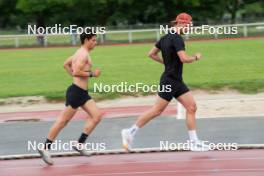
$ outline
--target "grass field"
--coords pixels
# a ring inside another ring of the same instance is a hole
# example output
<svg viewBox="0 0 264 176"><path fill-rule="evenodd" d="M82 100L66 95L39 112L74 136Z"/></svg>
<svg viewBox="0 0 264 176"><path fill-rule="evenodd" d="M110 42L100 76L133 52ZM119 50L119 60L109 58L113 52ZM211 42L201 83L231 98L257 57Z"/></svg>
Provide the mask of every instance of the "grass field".
<svg viewBox="0 0 264 176"><path fill-rule="evenodd" d="M192 64L186 64L184 67L184 81L192 88L217 89L225 87L239 90L246 93L254 93L264 91L264 39L256 39L254 40L238 40L224 41L194 42L186 43L188 53L192 54L199 51L203 54L203 60ZM42 95L52 99L63 99L66 87L71 83L71 79L63 69L62 64L67 57L74 53L76 48L48 48L44 49L8 50L0 50L0 98L19 96ZM90 82L90 89L93 89L93 83L114 84L121 82L126 82L133 84L140 82L150 85L153 84L158 84L160 75L163 70L163 66L149 59L146 54L152 46L151 44L142 44L138 45L116 46L98 46L91 54L94 63L94 67L98 67L102 70L102 74L100 78L93 78ZM98 99L113 98L121 95L117 93L102 93L92 95Z"/></svg>

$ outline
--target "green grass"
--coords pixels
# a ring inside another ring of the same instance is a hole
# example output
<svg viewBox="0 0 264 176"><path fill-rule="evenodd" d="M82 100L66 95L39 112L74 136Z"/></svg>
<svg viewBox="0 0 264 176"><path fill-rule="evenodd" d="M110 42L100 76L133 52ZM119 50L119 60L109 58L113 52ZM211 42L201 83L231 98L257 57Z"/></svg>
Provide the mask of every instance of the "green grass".
<svg viewBox="0 0 264 176"><path fill-rule="evenodd" d="M191 54L200 51L203 55L203 60L192 64L186 64L184 67L184 80L191 88L218 89L225 87L235 89L247 93L264 92L264 39L257 39L255 40L221 41L199 42L186 43L187 52ZM66 87L71 83L71 79L63 69L62 64L67 57L74 53L76 48L48 48L44 49L8 50L0 50L0 98L19 96L40 95L53 99L63 99ZM98 67L102 70L102 74L100 78L93 78L89 83L92 90L94 82L106 84L117 84L120 82L126 82L133 84L140 82L150 85L154 84L158 84L160 75L163 70L163 66L147 58L146 54L153 45L147 44L143 45L113 46L109 46L97 47L91 54L94 65L94 68ZM103 93L99 94L92 94L98 99L106 99L119 97L120 93Z"/></svg>

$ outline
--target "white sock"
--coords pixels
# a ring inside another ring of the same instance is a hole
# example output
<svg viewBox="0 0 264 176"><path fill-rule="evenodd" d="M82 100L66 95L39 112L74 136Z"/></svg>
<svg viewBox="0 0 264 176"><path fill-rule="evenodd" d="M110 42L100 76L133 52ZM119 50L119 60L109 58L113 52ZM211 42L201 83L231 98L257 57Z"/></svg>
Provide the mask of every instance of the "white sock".
<svg viewBox="0 0 264 176"><path fill-rule="evenodd" d="M196 130L189 130L188 133L189 133L189 137L191 141L197 141L198 140L198 136L197 135Z"/></svg>
<svg viewBox="0 0 264 176"><path fill-rule="evenodd" d="M130 129L129 127L129 132L132 133L130 134L134 136L138 130L139 128L135 123Z"/></svg>

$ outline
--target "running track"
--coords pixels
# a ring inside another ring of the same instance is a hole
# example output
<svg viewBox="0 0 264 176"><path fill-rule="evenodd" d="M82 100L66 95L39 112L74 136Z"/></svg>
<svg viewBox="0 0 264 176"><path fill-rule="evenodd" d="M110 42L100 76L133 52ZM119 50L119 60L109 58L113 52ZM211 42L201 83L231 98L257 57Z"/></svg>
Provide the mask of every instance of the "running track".
<svg viewBox="0 0 264 176"><path fill-rule="evenodd" d="M264 153L263 149L247 149L249 150L227 151L193 152L170 152L148 153L126 154L104 155L97 155L89 157L72 157L54 158L55 164L52 166L48 166L43 163L41 159L9 160L4 160L0 161L0 176L31 176L35 175L42 176L52 175L75 176L118 176L122 175L127 176L173 176L177 175L186 176L207 176L211 175L218 176L264 176Z"/></svg>
<svg viewBox="0 0 264 176"><path fill-rule="evenodd" d="M36 119L46 121L54 121L57 117L61 111L62 110L45 110L47 111L42 111L22 112L14 112L0 113L0 122L19 120L31 120ZM104 114L104 118L126 117L132 116L136 116L141 114L153 106L131 106L129 107L125 107L105 108L100 108L101 110ZM163 115L171 116L170 115L176 116L177 108L175 105L169 105L163 113ZM79 110L73 119L77 120L80 119L84 119L88 116L87 115L84 111L80 110Z"/></svg>

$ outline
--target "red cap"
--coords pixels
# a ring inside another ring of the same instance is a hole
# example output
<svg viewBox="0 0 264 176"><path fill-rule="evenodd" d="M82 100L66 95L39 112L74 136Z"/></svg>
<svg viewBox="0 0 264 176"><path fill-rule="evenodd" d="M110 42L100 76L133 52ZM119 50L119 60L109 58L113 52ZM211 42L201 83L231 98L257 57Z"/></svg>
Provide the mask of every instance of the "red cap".
<svg viewBox="0 0 264 176"><path fill-rule="evenodd" d="M174 22L176 22L179 23L177 22L182 23L191 23L192 19L192 18L189 14L185 13L181 13L178 15L177 16Z"/></svg>

